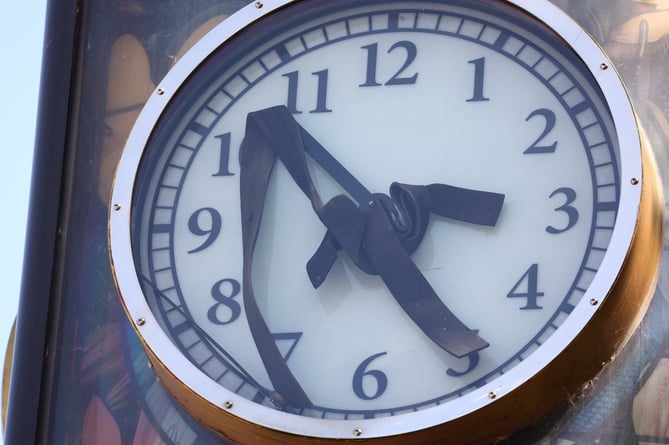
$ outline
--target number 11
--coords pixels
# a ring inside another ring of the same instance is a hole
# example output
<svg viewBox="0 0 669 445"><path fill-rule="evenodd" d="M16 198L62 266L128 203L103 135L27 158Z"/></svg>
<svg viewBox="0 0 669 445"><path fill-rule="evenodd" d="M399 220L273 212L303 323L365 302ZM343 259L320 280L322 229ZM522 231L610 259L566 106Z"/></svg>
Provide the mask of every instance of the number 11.
<svg viewBox="0 0 669 445"><path fill-rule="evenodd" d="M329 69L321 70L311 74L317 77L317 87L316 108L310 111L310 113L316 113L331 112L332 110L328 109L326 104L327 96L327 88ZM293 71L282 75L288 79L288 85L287 108L293 114L301 114L302 112L297 107L297 103L299 76L299 71Z"/></svg>

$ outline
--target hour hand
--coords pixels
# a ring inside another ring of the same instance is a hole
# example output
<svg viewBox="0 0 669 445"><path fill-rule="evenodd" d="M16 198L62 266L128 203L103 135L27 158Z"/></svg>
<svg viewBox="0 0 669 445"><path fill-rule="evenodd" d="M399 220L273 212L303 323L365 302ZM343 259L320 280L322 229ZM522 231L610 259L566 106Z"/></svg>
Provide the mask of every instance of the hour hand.
<svg viewBox="0 0 669 445"><path fill-rule="evenodd" d="M480 225L495 226L500 215L505 196L498 193L469 189L442 184L416 185L393 183L390 188L390 196L380 194L370 195L370 199L363 207L369 207L369 202L378 201L386 212L393 228L407 253L411 254L416 251L422 241L427 229L430 215L434 214L458 221ZM342 247L329 230L317 250L307 263L307 271L313 285L316 289L323 283L337 257L338 250ZM375 273L374 269L366 262L356 262L360 268L369 273Z"/></svg>

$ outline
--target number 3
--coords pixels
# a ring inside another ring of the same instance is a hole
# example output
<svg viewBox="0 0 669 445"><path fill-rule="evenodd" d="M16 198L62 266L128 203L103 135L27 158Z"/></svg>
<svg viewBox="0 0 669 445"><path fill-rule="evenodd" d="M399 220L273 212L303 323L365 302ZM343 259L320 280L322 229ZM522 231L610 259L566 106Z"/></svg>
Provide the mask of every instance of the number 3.
<svg viewBox="0 0 669 445"><path fill-rule="evenodd" d="M572 228L578 221L579 217L579 213L577 209L571 205L575 201L577 196L574 190L565 186L554 191L550 196L551 199L557 194L563 194L566 199L565 203L562 206L556 207L554 211L565 212L568 218L567 226L562 229L554 228L556 227L550 225L545 228L546 232L553 234L560 234Z"/></svg>

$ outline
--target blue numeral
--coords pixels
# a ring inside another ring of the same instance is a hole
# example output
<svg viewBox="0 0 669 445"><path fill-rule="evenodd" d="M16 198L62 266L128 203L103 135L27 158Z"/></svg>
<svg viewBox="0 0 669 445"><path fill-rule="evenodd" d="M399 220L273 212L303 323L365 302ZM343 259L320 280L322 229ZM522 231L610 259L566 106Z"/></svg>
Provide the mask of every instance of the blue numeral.
<svg viewBox="0 0 669 445"><path fill-rule="evenodd" d="M397 48L403 48L406 52L406 57L403 64L400 68L385 84L386 86L399 85L416 84L418 73L408 76L403 76L404 73L414 61L417 55L417 47L413 42L407 41L399 41L392 45L388 51L388 55ZM382 86L377 80L378 52L378 44L374 43L361 48L367 51L367 62L366 79L365 83L358 85L361 87Z"/></svg>
<svg viewBox="0 0 669 445"><path fill-rule="evenodd" d="M363 400L372 400L378 398L385 392L388 382L387 377L381 370L367 370L367 368L371 363L373 361L387 353L388 352L382 352L373 355L364 360L356 369L352 383L353 390L357 397ZM371 395L366 392L363 386L363 380L368 377L374 380L376 384L376 391Z"/></svg>
<svg viewBox="0 0 669 445"><path fill-rule="evenodd" d="M557 146L557 141L556 141L549 145L541 145L544 138L551 132L555 125L556 121L556 116L551 110L545 109L538 109L529 114L530 115L526 118L526 122L538 115L543 118L545 123L543 131L537 139L533 142L529 148L524 151L524 154L536 154L555 153Z"/></svg>
<svg viewBox="0 0 669 445"><path fill-rule="evenodd" d="M239 282L233 279L224 279L217 282L212 289L211 294L216 303L209 308L207 315L210 322L217 325L225 325L234 322L241 315L241 307L239 303L233 299L239 294L241 288ZM222 289L226 283L229 285L229 292L224 293ZM221 318L221 310L224 306L228 310L223 310L225 317Z"/></svg>
<svg viewBox="0 0 669 445"><path fill-rule="evenodd" d="M565 227L561 229L551 226L547 226L545 230L551 234L560 234L572 228L579 220L579 213L577 209L571 205L575 201L577 196L575 191L571 188L563 187L564 188L559 188L552 193L549 197L552 198L557 194L561 194L565 196L565 203L554 210L558 212L563 212L568 216L568 221Z"/></svg>
<svg viewBox="0 0 669 445"><path fill-rule="evenodd" d="M520 308L522 310L531 310L542 309L542 307L537 304L538 297L543 297L544 293L538 291L538 264L535 263L531 265L516 283L507 295L507 298L522 298L526 299L526 305Z"/></svg>
<svg viewBox="0 0 669 445"><path fill-rule="evenodd" d="M318 113L331 112L332 110L327 108L327 90L329 70L325 69L311 74L317 77L316 108L310 111L310 113ZM287 108L293 114L301 114L302 112L297 108L299 77L299 71L294 71L282 75L288 79L288 85Z"/></svg>
<svg viewBox="0 0 669 445"><path fill-rule="evenodd" d="M484 96L483 87L484 89L485 69L485 58L475 59L468 62L474 66L474 85L473 94L471 98L466 100L468 102L480 102L489 101L490 99Z"/></svg>

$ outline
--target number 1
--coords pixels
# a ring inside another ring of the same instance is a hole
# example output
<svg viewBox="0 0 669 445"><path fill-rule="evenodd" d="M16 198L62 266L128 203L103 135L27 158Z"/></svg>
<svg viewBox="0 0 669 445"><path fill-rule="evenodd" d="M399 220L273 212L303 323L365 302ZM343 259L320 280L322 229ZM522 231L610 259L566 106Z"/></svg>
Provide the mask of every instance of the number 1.
<svg viewBox="0 0 669 445"><path fill-rule="evenodd" d="M483 92L485 71L485 58L475 59L468 62L474 66L474 83L473 96L469 99L467 99L467 102L476 102L489 101L489 98L485 97Z"/></svg>
<svg viewBox="0 0 669 445"><path fill-rule="evenodd" d="M218 172L211 176L217 177L230 176L234 176L234 174L229 171L230 142L231 134L228 132L214 137L220 140L220 149L219 168Z"/></svg>

